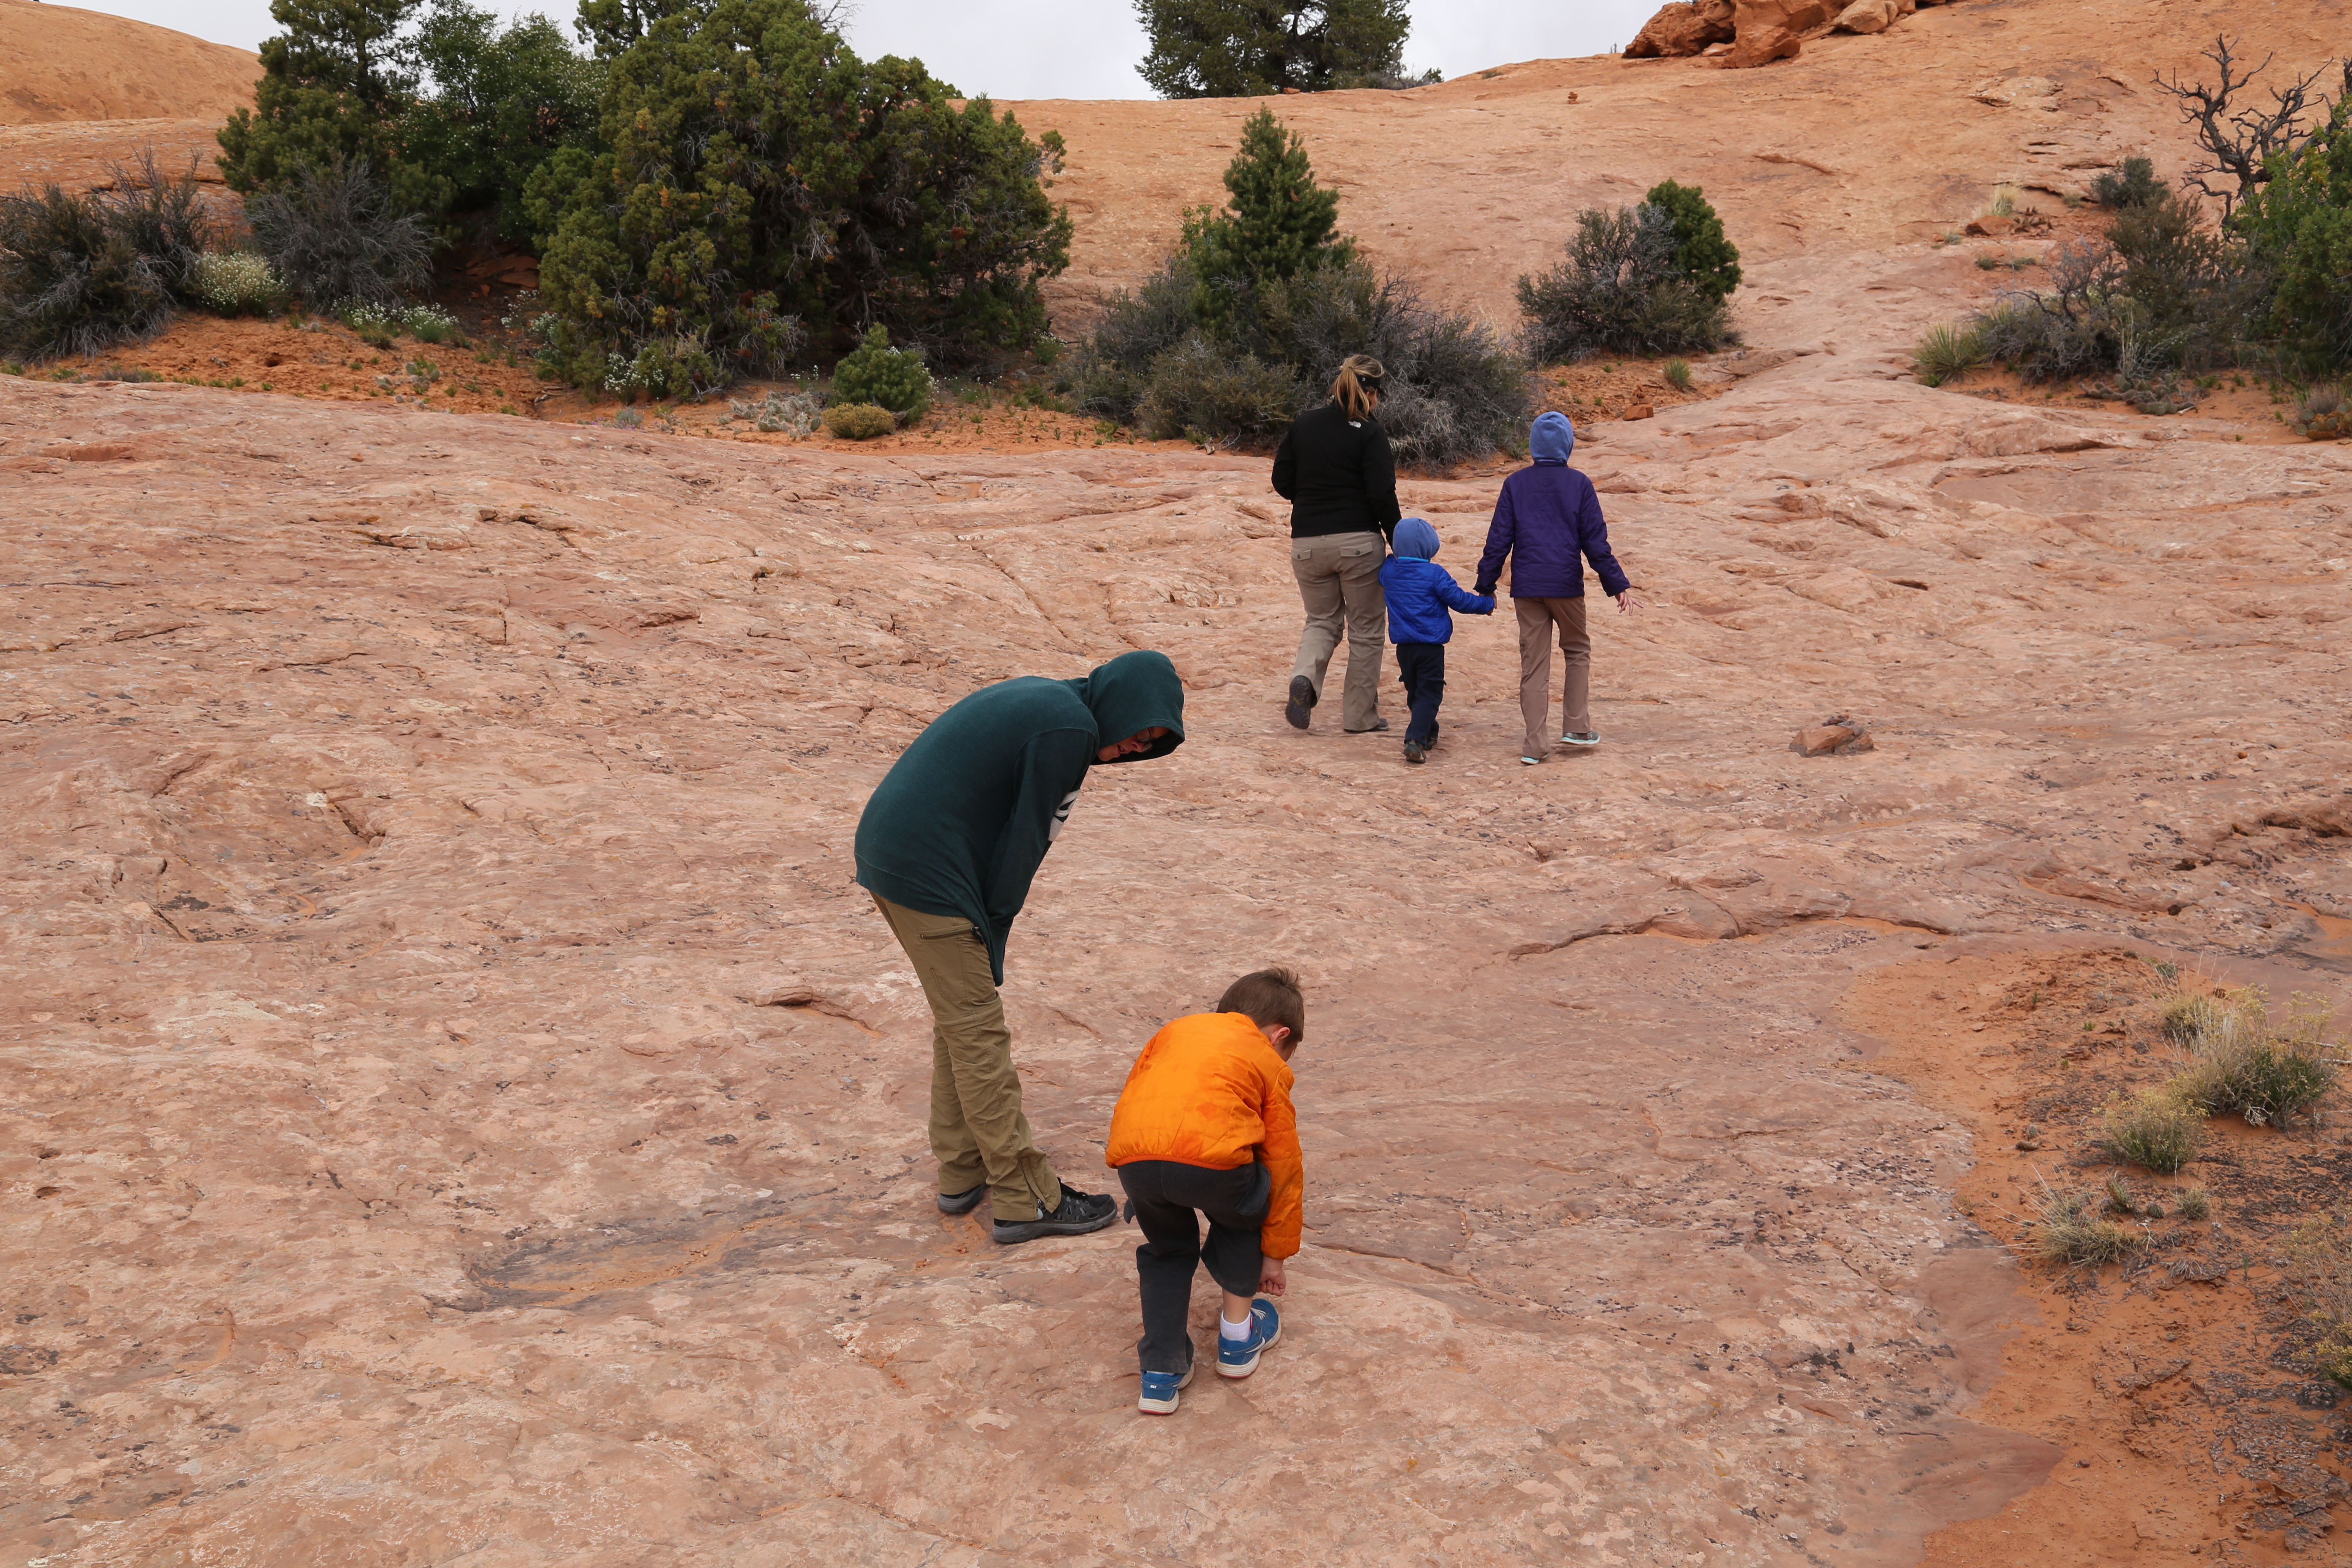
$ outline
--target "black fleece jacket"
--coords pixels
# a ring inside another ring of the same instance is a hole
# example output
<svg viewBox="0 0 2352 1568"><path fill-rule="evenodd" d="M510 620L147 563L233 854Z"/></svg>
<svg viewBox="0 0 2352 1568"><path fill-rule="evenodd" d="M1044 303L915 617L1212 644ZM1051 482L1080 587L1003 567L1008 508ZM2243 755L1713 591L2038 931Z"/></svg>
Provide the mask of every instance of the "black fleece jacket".
<svg viewBox="0 0 2352 1568"><path fill-rule="evenodd" d="M1335 401L1299 416L1283 438L1273 465L1272 483L1277 493L1293 503L1291 524L1294 539L1376 530L1388 536L1401 517L1392 452L1377 418L1350 419Z"/></svg>

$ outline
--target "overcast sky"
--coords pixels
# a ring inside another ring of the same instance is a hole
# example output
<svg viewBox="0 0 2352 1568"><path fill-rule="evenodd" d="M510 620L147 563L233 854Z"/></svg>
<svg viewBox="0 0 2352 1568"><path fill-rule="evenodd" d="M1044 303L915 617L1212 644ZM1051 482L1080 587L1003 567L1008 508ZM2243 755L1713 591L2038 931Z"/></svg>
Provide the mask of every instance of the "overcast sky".
<svg viewBox="0 0 2352 1568"><path fill-rule="evenodd" d="M1002 98L1150 98L1135 68L1146 47L1129 0L856 0L847 37L861 55L898 54L919 58L939 78L969 93ZM1625 43L1656 7L1652 0L1411 0L1414 25L1404 52L1414 71L1434 67L1450 79L1494 65L1528 58L1597 54ZM263 0L85 0L82 8L127 16L249 49L278 29ZM541 10L569 25L572 5L488 0L490 8L512 16Z"/></svg>

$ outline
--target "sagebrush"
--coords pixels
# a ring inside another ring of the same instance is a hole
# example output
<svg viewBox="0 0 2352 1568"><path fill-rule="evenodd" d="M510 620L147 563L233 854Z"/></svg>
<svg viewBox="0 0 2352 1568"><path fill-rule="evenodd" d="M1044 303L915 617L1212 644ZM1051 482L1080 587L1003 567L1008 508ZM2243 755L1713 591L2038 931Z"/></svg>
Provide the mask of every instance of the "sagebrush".
<svg viewBox="0 0 2352 1568"><path fill-rule="evenodd" d="M391 306L424 285L428 279L433 236L423 216L398 209L392 195L364 159L303 166L284 187L251 196L246 205L256 247L281 278L316 309L348 300Z"/></svg>
<svg viewBox="0 0 2352 1568"><path fill-rule="evenodd" d="M1561 262L1545 274L1520 277L1516 289L1525 322L1521 347L1531 363L1574 363L1604 352L1643 356L1714 351L1733 340L1727 308L1713 281L1686 276L1675 266L1677 241L1673 216L1662 207L1644 204L1609 211L1589 209L1580 213Z"/></svg>

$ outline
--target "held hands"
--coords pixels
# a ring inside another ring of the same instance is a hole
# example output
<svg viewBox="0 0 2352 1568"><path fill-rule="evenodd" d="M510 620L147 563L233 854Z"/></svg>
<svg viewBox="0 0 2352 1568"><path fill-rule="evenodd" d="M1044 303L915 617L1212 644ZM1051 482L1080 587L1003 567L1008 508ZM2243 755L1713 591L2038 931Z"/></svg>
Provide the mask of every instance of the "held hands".
<svg viewBox="0 0 2352 1568"><path fill-rule="evenodd" d="M1282 1260L1266 1258L1262 1259L1260 1277L1260 1289L1267 1295L1278 1299L1284 1295L1286 1288L1286 1279Z"/></svg>

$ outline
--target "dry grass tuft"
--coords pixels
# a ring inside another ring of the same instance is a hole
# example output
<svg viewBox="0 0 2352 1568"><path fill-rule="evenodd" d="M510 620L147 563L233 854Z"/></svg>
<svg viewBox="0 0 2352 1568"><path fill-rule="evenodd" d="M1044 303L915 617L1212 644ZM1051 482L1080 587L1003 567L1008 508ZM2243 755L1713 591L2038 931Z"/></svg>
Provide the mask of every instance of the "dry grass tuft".
<svg viewBox="0 0 2352 1568"><path fill-rule="evenodd" d="M2123 1261L2147 1244L2144 1233L2101 1217L2102 1211L2116 1205L2118 1179L2106 1187L2076 1193L2060 1193L2044 1185L2044 1196L2035 1226L2034 1252L2046 1261L2095 1267Z"/></svg>
<svg viewBox="0 0 2352 1568"><path fill-rule="evenodd" d="M2111 1099L2105 1110L2100 1145L2112 1155L2164 1174L2175 1174L2196 1155L2205 1134L2205 1113L2168 1088L2145 1090L2129 1100Z"/></svg>
<svg viewBox="0 0 2352 1568"><path fill-rule="evenodd" d="M2201 1185L2179 1190L2176 1194L2176 1205L2180 1217L2192 1222L2202 1222L2210 1218L2211 1204L2210 1194Z"/></svg>
<svg viewBox="0 0 2352 1568"><path fill-rule="evenodd" d="M2315 1362L2320 1373L2342 1386L2352 1389L2352 1211L2340 1211L2312 1217L2294 1232L2288 1245L2288 1284L2305 1318L2315 1329Z"/></svg>
<svg viewBox="0 0 2352 1568"><path fill-rule="evenodd" d="M2164 1002L2160 1026L2168 1037L2188 1047L2189 1062L2168 1087L2168 1092L2210 1115L2239 1113L2252 1125L2288 1125L2297 1115L2307 1115L2333 1089L2338 1074L2325 1031L2332 1009L2324 998L2299 994L2291 998L2284 1024L2272 1023L2264 992L2259 987L2246 987L2209 996L2176 995Z"/></svg>

